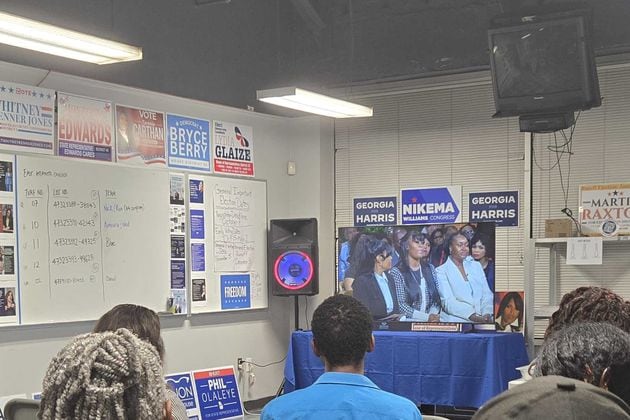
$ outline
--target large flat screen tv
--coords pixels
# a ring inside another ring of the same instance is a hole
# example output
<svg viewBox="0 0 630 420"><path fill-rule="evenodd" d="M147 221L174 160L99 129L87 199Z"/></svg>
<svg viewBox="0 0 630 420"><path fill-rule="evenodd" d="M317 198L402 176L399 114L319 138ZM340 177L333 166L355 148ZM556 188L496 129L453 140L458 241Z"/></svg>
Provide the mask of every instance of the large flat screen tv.
<svg viewBox="0 0 630 420"><path fill-rule="evenodd" d="M589 20L585 13L556 14L551 15L531 16L518 19L516 24L513 20L501 20L502 24L488 30L491 70L496 112L495 117L503 117L536 114L558 113L589 109L600 105L601 101L597 74L591 40Z"/></svg>
<svg viewBox="0 0 630 420"><path fill-rule="evenodd" d="M494 324L495 254L495 223L449 224L448 225L408 225L373 227L347 227L339 229L338 270L337 277L339 290L344 293L351 294L367 306L373 317L375 328L400 329L411 329L412 324L432 323L477 324Z"/></svg>

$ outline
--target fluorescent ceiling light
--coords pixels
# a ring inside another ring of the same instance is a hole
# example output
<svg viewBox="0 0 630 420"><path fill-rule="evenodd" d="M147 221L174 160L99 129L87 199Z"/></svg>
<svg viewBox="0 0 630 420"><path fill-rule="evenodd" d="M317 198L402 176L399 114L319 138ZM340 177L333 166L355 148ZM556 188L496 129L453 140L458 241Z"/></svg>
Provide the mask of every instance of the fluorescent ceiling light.
<svg viewBox="0 0 630 420"><path fill-rule="evenodd" d="M142 60L142 48L128 45L61 28L51 25L5 13L0 12L0 43L83 61L98 64L106 64L118 62L138 60Z"/></svg>
<svg viewBox="0 0 630 420"><path fill-rule="evenodd" d="M337 118L366 117L372 116L373 112L372 108L341 100L294 87L281 88L257 91L257 99L261 101L306 112Z"/></svg>

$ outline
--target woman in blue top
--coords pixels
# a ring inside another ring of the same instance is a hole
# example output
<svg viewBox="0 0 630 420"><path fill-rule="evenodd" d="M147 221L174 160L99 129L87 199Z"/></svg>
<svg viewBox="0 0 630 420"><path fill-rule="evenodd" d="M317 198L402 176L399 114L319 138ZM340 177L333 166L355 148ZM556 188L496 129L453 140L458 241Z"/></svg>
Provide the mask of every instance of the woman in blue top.
<svg viewBox="0 0 630 420"><path fill-rule="evenodd" d="M436 322L440 322L441 302L436 282L435 267L428 261L431 247L428 236L413 229L401 240L403 255L399 264L390 271L390 275L394 282L397 297L401 313L409 320Z"/></svg>
<svg viewBox="0 0 630 420"><path fill-rule="evenodd" d="M399 307L394 284L387 274L391 267L393 248L385 239L371 239L367 244L366 257L360 266L357 279L353 282L353 296L364 304L369 310L375 320L390 319L397 319L399 316Z"/></svg>

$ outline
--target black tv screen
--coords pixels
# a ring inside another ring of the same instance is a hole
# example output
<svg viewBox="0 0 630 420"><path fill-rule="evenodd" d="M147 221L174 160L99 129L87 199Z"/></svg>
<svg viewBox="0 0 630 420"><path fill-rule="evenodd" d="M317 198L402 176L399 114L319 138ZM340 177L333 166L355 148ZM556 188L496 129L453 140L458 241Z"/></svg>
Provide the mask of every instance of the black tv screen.
<svg viewBox="0 0 630 420"><path fill-rule="evenodd" d="M496 111L498 117L573 111L589 109L601 105L598 81L587 18L583 15L561 17L535 16L523 23L493 28L488 31L492 78Z"/></svg>
<svg viewBox="0 0 630 420"><path fill-rule="evenodd" d="M372 315L376 328L399 329L413 329L409 325L423 323L494 324L495 254L495 223L459 223L447 225L411 225L339 228L338 268L337 279L340 291L352 295L366 305Z"/></svg>

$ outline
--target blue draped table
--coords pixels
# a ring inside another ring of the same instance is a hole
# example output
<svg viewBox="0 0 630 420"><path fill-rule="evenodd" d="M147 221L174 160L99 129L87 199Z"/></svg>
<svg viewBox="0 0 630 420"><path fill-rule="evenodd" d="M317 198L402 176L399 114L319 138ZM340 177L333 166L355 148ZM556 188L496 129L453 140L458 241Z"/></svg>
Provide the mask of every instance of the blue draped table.
<svg viewBox="0 0 630 420"><path fill-rule="evenodd" d="M521 377L515 368L529 363L523 335L515 333L419 333L374 331L376 344L374 352L367 354L365 366L367 376L382 389L408 398L417 404L428 404L461 407L479 407L492 397L507 389L509 381ZM286 393L309 386L323 373L323 365L311 350L312 333L308 331L297 331L292 334L284 371Z"/></svg>

